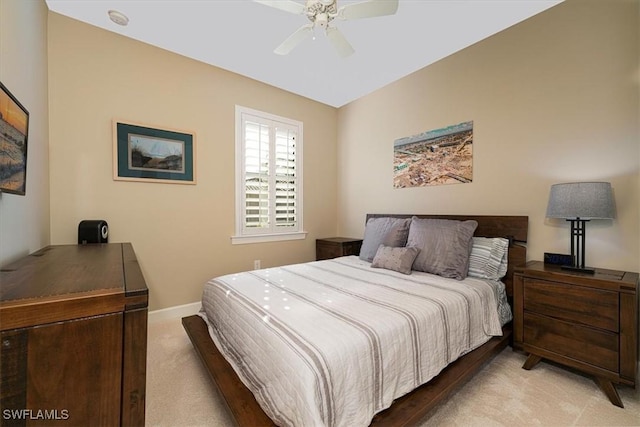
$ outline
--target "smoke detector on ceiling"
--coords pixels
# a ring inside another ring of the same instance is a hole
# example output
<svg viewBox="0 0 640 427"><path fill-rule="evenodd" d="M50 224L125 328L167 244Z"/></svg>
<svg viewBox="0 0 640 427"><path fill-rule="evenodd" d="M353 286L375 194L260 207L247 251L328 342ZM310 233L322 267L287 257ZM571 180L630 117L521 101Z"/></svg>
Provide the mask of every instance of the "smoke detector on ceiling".
<svg viewBox="0 0 640 427"><path fill-rule="evenodd" d="M129 18L127 16L120 12L115 10L108 10L108 15L111 21L119 25L123 26L127 26L129 22Z"/></svg>

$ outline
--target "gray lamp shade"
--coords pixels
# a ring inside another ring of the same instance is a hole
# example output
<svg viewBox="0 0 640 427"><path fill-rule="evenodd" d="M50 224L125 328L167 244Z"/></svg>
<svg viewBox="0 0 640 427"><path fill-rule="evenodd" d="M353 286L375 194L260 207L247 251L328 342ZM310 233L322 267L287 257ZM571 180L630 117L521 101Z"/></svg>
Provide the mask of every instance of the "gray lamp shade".
<svg viewBox="0 0 640 427"><path fill-rule="evenodd" d="M607 182L578 182L576 183L565 183L552 185L551 187L546 215L549 218L562 218L567 219L578 218L587 220L594 219L610 219L614 218L615 209L613 199L611 184Z"/></svg>

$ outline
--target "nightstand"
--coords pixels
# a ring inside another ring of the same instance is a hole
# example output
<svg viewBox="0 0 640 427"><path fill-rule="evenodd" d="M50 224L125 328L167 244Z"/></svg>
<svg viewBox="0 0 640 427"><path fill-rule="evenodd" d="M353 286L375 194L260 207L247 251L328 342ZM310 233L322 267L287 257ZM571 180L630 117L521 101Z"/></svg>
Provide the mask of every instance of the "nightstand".
<svg viewBox="0 0 640 427"><path fill-rule="evenodd" d="M350 255L359 255L360 250L362 243L362 239L335 237L332 238L316 239L316 260L321 260Z"/></svg>
<svg viewBox="0 0 640 427"><path fill-rule="evenodd" d="M531 369L542 359L548 359L594 376L596 382L614 405L624 407L614 384L636 385L638 345L638 273L600 269L596 269L595 274L586 274L562 270L559 266L547 265L539 261L532 261L521 267L516 267L514 274L514 348L528 352L529 356L523 365L523 369Z"/></svg>

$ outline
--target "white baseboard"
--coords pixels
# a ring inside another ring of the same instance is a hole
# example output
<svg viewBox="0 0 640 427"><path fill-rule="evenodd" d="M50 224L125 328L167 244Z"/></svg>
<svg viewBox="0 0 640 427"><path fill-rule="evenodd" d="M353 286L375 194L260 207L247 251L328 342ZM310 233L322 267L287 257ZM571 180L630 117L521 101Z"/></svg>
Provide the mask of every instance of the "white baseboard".
<svg viewBox="0 0 640 427"><path fill-rule="evenodd" d="M148 315L148 321L153 322L176 319L179 319L183 317L193 315L198 313L201 307L201 302L197 302L188 304L176 306L158 310L151 311Z"/></svg>

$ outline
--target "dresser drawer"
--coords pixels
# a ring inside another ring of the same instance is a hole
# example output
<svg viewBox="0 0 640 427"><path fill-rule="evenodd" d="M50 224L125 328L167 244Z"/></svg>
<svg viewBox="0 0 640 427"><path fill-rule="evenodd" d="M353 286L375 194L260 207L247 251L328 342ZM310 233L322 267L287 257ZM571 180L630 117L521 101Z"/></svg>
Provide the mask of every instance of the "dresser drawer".
<svg viewBox="0 0 640 427"><path fill-rule="evenodd" d="M523 304L525 312L532 312L567 321L615 332L619 332L619 294L615 292L570 285L525 277L524 282Z"/></svg>
<svg viewBox="0 0 640 427"><path fill-rule="evenodd" d="M618 372L619 365L618 342L618 335L612 332L595 329L534 314L525 312L524 317L524 343L533 346L598 367L614 372Z"/></svg>

